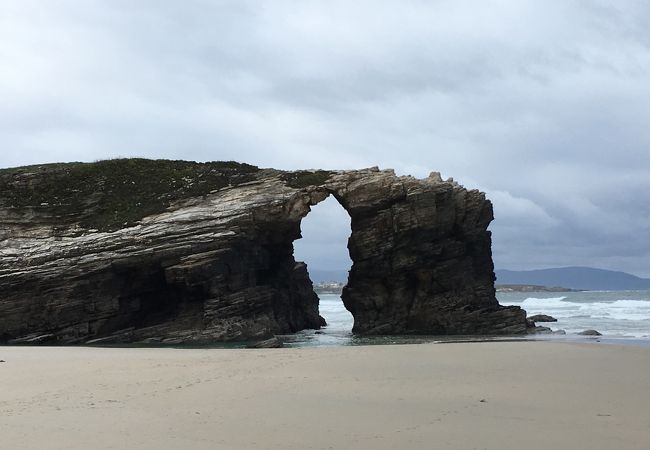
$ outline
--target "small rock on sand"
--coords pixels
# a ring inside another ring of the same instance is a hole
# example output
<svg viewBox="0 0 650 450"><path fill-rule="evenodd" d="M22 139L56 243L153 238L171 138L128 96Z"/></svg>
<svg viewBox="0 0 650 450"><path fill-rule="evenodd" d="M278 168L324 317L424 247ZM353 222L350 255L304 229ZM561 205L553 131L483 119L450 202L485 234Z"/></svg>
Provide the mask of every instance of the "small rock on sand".
<svg viewBox="0 0 650 450"><path fill-rule="evenodd" d="M591 336L602 336L602 334L596 330L590 329L577 333L578 335Z"/></svg>
<svg viewBox="0 0 650 450"><path fill-rule="evenodd" d="M268 340L259 341L248 346L248 348L279 348L283 347L283 344L281 340L276 337L272 337L274 338L266 339Z"/></svg>

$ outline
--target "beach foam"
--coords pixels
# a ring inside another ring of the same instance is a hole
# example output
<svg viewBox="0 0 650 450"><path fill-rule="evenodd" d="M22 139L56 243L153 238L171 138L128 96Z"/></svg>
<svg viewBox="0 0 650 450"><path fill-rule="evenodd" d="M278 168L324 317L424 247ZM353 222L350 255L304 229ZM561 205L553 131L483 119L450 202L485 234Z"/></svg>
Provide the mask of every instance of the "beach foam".
<svg viewBox="0 0 650 450"><path fill-rule="evenodd" d="M589 292L573 292L557 297L532 297L522 293L506 295L499 295L500 303L506 305L518 305L527 311L528 315L541 314L547 314L557 318L558 322L551 325L552 329L563 329L569 332L578 332L588 328L595 329L606 335L632 337L643 337L650 334L650 293L646 291L632 292L628 291L616 292Z"/></svg>

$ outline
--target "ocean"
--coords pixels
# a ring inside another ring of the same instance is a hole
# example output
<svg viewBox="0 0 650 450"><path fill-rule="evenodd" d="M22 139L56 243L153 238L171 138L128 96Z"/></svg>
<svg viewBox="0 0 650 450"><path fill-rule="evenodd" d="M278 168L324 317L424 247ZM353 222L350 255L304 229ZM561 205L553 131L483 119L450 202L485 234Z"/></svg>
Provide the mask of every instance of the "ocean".
<svg viewBox="0 0 650 450"><path fill-rule="evenodd" d="M552 323L538 323L538 325L547 326L554 330L563 329L570 335L588 329L595 329L605 336L615 338L650 338L650 291L584 291L580 292L552 293L547 292L529 293L498 293L497 298L502 305L518 305L527 311L529 316L537 314L547 314L559 320Z"/></svg>
<svg viewBox="0 0 650 450"><path fill-rule="evenodd" d="M550 323L537 323L555 330L565 330L567 335L530 335L519 339L552 339L650 346L650 291L587 291L581 292L551 293L547 292L505 293L497 293L497 298L502 305L517 305L526 310L529 316L537 314L545 314L555 317L559 321ZM319 294L321 315L326 319L328 326L318 331L306 330L293 335L282 336L286 346L333 346L436 342L449 342L457 337L421 336L398 336L360 337L352 335L353 317L344 307L339 295L335 294ZM592 328L602 333L603 337L592 337L580 336L575 333Z"/></svg>

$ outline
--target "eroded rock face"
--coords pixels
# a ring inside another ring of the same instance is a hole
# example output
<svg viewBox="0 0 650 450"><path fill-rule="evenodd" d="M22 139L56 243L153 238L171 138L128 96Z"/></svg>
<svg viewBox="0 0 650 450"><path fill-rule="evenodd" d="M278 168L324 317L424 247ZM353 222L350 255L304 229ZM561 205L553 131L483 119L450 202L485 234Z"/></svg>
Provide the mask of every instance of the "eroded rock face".
<svg viewBox="0 0 650 450"><path fill-rule="evenodd" d="M381 172L371 180L361 178L347 185L338 195L352 217L352 234L349 245L353 265L348 283L343 292L344 303L355 317L354 331L359 333L382 334L418 333L425 334L498 334L521 333L525 331L525 320L519 308L505 308L499 305L495 297L493 265L491 255L491 235L487 228L493 218L492 205L480 191L469 191L452 181L442 182L437 173L422 181L408 177L396 178L389 172Z"/></svg>
<svg viewBox="0 0 650 450"><path fill-rule="evenodd" d="M86 164L53 165L0 170L0 341L12 343L156 342L167 343L194 343L229 340L257 339L324 325L305 265L293 259L293 240L300 238L300 222L312 206L333 194L352 217L352 234L348 245L353 265L342 299L355 318L354 332L372 334L517 334L526 332L525 313L517 307L502 307L496 302L488 225L492 219L492 207L481 192L468 190L435 174L424 180L395 176L393 172L377 170L284 172L231 163L203 164L165 161L125 160Z"/></svg>

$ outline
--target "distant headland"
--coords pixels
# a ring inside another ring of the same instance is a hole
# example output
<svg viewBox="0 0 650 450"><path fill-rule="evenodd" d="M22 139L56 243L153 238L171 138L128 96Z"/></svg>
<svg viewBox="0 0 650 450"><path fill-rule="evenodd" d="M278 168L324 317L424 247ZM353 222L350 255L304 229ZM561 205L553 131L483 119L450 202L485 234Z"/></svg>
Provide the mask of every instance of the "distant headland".
<svg viewBox="0 0 650 450"><path fill-rule="evenodd" d="M545 269L521 271L507 270L496 270L497 285L527 285L546 286L546 290L556 288L548 288L550 285L571 290L643 290L650 289L650 279L643 278L624 272L585 267L563 267Z"/></svg>

